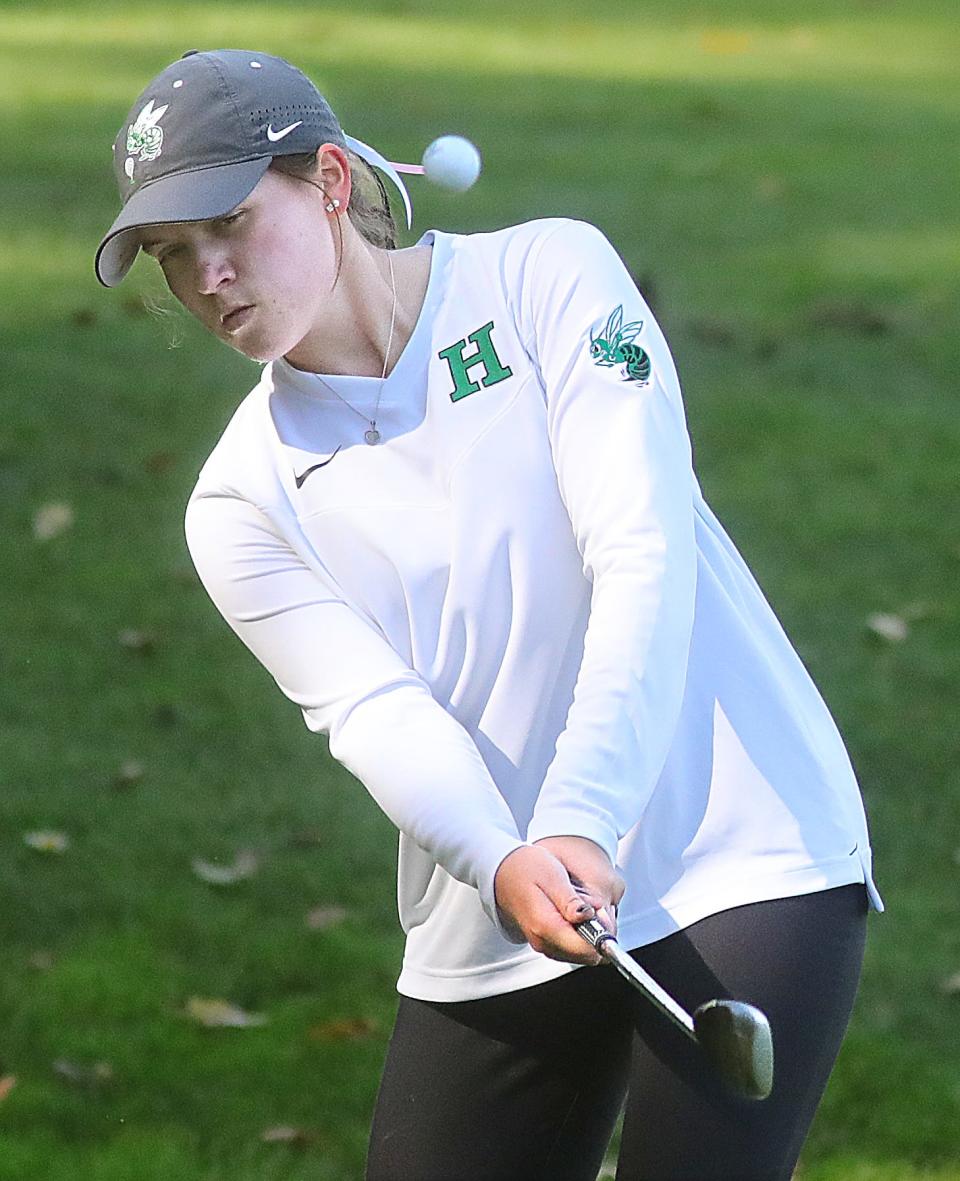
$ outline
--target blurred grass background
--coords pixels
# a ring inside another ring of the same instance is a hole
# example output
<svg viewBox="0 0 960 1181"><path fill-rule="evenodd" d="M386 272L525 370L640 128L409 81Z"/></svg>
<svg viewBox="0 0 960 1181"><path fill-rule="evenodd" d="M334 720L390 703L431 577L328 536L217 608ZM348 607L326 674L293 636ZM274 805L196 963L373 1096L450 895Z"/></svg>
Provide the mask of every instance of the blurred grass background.
<svg viewBox="0 0 960 1181"><path fill-rule="evenodd" d="M237 45L291 57L325 90L347 129L397 159L413 161L436 134L458 130L482 146L486 173L472 192L456 198L413 180L417 229L484 230L541 215L595 221L619 248L665 328L679 365L703 490L751 565L838 720L863 784L888 914L873 918L863 986L849 1036L800 1165L804 1181L943 1181L960 1177L960 768L956 721L960 687L960 428L955 381L960 364L960 35L955 2L689 0L592 10L567 2L489 0L468 10L450 0L373 0L356 4L0 4L0 333L4 378L0 473L4 581L0 604L0 1170L1 1181L349 1181L361 1177L367 1126L393 1012L402 942L394 910L394 831L230 634L194 580L181 536L182 509L200 464L258 370L178 315L145 312L162 290L145 260L116 293L97 287L91 256L116 210L109 146L130 104L151 76L186 49ZM185 1014L191 997L220 999L270 1020L253 1028L207 1028ZM227 887L201 880L194 859L229 868L243 849L257 854L257 872ZM65 834L68 848L44 854L23 840L38 829Z"/></svg>

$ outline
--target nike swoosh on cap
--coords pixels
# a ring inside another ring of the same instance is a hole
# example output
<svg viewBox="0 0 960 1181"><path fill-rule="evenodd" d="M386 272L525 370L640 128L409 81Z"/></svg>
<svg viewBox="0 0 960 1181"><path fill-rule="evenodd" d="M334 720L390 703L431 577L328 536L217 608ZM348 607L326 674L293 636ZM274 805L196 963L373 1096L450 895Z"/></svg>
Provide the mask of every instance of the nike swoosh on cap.
<svg viewBox="0 0 960 1181"><path fill-rule="evenodd" d="M300 475L294 473L296 486L299 490L308 476L317 470L329 464L341 448L342 443L328 459L310 467Z"/></svg>
<svg viewBox="0 0 960 1181"><path fill-rule="evenodd" d="M302 124L302 120L294 123L278 131L274 131L272 124L268 125L266 134L269 142L276 142L282 139Z"/></svg>

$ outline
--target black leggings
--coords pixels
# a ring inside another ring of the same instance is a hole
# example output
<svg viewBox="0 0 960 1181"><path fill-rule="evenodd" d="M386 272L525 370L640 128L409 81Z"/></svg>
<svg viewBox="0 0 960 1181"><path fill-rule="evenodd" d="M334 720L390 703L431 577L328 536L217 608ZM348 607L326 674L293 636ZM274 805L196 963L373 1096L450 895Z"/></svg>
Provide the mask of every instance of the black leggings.
<svg viewBox="0 0 960 1181"><path fill-rule="evenodd" d="M758 1005L769 1017L774 1037L775 1081L771 1097L759 1102L733 1097L711 1074L694 1046L608 965L584 968L542 985L471 1002L433 1003L401 997L372 1126L366 1181L594 1181L619 1113L626 1099L617 1181L789 1181L845 1033L858 984L866 930L867 894L859 883L806 895L747 905L719 913L632 954L690 1012L710 997L731 997Z"/></svg>

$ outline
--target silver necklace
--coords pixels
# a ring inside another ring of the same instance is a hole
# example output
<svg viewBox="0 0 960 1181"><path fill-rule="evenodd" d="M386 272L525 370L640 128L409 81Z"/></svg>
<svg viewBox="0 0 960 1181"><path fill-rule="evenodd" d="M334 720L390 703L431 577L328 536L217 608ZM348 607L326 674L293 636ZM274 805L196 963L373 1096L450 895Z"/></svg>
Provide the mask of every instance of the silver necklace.
<svg viewBox="0 0 960 1181"><path fill-rule="evenodd" d="M351 410L369 423L369 428L364 433L364 438L367 444L374 445L380 441L381 435L376 425L376 421L381 397L386 378L386 374L394 333L397 304L397 291L394 272L392 252L388 250L387 254L393 299L390 326L378 393L373 418L369 418L362 412L355 407L327 382L320 378L324 385Z"/></svg>

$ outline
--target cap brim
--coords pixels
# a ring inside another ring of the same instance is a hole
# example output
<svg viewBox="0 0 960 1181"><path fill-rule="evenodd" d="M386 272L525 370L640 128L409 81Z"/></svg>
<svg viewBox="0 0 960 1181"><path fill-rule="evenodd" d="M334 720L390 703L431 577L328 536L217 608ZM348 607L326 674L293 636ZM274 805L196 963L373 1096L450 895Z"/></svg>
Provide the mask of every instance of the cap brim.
<svg viewBox="0 0 960 1181"><path fill-rule="evenodd" d="M269 168L273 157L267 156L250 160L167 176L145 185L130 198L101 242L96 255L95 266L98 279L106 288L118 285L133 264L140 247L139 229L149 225L199 221L223 216L246 198Z"/></svg>

